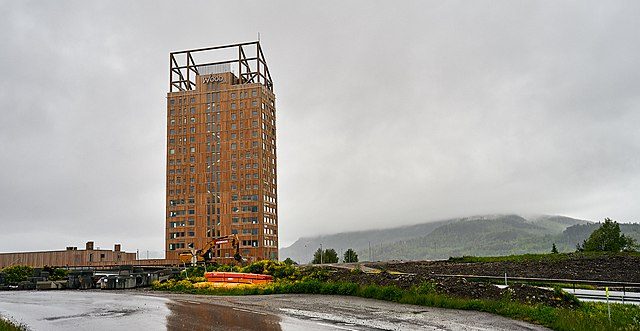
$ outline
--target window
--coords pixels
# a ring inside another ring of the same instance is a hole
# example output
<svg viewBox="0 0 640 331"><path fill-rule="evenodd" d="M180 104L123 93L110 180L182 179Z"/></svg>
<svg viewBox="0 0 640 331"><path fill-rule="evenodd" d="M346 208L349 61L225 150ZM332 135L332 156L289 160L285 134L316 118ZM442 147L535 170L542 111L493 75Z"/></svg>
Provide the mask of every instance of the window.
<svg viewBox="0 0 640 331"><path fill-rule="evenodd" d="M231 103L231 109L236 109L237 108L236 103Z"/></svg>
<svg viewBox="0 0 640 331"><path fill-rule="evenodd" d="M232 113L231 115L231 119L234 120L236 120L237 116L236 118L236 113Z"/></svg>
<svg viewBox="0 0 640 331"><path fill-rule="evenodd" d="M231 99L236 99L236 93L231 93Z"/></svg>
<svg viewBox="0 0 640 331"><path fill-rule="evenodd" d="M189 231L188 234L189 237L194 237L195 236L195 232L191 231Z"/></svg>
<svg viewBox="0 0 640 331"><path fill-rule="evenodd" d="M174 149L170 149L169 152L170 155L174 155L175 154L175 150Z"/></svg>
<svg viewBox="0 0 640 331"><path fill-rule="evenodd" d="M237 138L237 134L236 133L232 133L231 135L231 139L236 139Z"/></svg>
<svg viewBox="0 0 640 331"><path fill-rule="evenodd" d="M190 109L190 113L193 114L195 114L196 113L195 108L196 107L191 107ZM195 98L192 98L192 103L195 102Z"/></svg>
<svg viewBox="0 0 640 331"><path fill-rule="evenodd" d="M196 128L195 127L191 127L190 130L191 133L196 133Z"/></svg>
<svg viewBox="0 0 640 331"><path fill-rule="evenodd" d="M188 225L192 226L195 225L195 220L193 219L188 219ZM184 226L184 222L182 225Z"/></svg>
<svg viewBox="0 0 640 331"><path fill-rule="evenodd" d="M258 115L258 111L257 110L253 110L252 112L252 116L257 116Z"/></svg>
<svg viewBox="0 0 640 331"><path fill-rule="evenodd" d="M232 143L231 145L231 149L234 150L238 147L237 146L236 143Z"/></svg>
<svg viewBox="0 0 640 331"><path fill-rule="evenodd" d="M170 105L174 105L175 103L175 99L170 99L169 103L170 101Z"/></svg>
<svg viewBox="0 0 640 331"><path fill-rule="evenodd" d="M196 151L195 147L191 147L190 150L191 153L195 153L195 149Z"/></svg>
<svg viewBox="0 0 640 331"><path fill-rule="evenodd" d="M256 107L257 105L257 101L255 100L252 101L252 106Z"/></svg>
<svg viewBox="0 0 640 331"><path fill-rule="evenodd" d="M251 91L253 92L251 93L252 97L256 97L257 96L257 92L255 89Z"/></svg>
<svg viewBox="0 0 640 331"><path fill-rule="evenodd" d="M231 129L234 130L238 129L237 128L237 125L234 123L231 124Z"/></svg>
<svg viewBox="0 0 640 331"><path fill-rule="evenodd" d="M191 123L195 123L196 121L195 117L191 117L190 119Z"/></svg>

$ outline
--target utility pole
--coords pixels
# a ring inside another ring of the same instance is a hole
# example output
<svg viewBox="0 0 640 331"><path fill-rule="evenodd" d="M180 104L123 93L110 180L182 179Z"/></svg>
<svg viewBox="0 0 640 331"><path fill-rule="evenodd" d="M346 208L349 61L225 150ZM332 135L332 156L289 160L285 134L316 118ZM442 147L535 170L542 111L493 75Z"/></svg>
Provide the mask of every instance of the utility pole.
<svg viewBox="0 0 640 331"><path fill-rule="evenodd" d="M371 242L369 240L369 261L371 262L373 261L372 256Z"/></svg>
<svg viewBox="0 0 640 331"><path fill-rule="evenodd" d="M320 264L323 264L323 256L324 252L322 246L322 242L320 245Z"/></svg>

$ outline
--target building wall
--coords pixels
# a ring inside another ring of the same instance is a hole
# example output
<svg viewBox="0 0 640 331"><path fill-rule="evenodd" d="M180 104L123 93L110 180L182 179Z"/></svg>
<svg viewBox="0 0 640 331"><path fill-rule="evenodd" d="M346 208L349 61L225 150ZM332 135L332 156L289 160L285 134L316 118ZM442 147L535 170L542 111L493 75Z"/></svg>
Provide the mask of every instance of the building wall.
<svg viewBox="0 0 640 331"><path fill-rule="evenodd" d="M62 251L23 252L9 253L0 253L0 268L15 265L25 265L37 268L41 268L45 266L60 267L98 266L103 265L136 260L136 253L128 253L120 251L100 250L66 250Z"/></svg>
<svg viewBox="0 0 640 331"><path fill-rule="evenodd" d="M241 255L249 260L278 259L277 192L275 130L275 97L271 90L258 83L240 84L238 78L230 72L216 74L197 76L195 90L167 93L167 104L166 251L166 259L176 259L179 253L188 250L189 244L193 244L196 249L201 248L213 237L237 234L241 245ZM231 247L222 247L214 252L218 263L229 263L233 254Z"/></svg>

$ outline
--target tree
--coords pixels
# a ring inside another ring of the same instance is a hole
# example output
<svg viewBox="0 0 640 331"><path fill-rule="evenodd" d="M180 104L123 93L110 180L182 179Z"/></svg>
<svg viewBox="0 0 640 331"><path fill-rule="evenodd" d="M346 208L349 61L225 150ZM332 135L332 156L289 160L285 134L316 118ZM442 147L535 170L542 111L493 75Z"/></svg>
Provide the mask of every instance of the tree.
<svg viewBox="0 0 640 331"><path fill-rule="evenodd" d="M336 263L339 261L338 256L335 250L333 249L327 249L323 251L319 248L318 249L314 254L314 257L312 262L313 264L328 263Z"/></svg>
<svg viewBox="0 0 640 331"><path fill-rule="evenodd" d="M299 263L297 263L289 257L287 258L283 261L286 265L295 265L293 264L297 265Z"/></svg>
<svg viewBox="0 0 640 331"><path fill-rule="evenodd" d="M323 251L319 248L315 251L313 259L311 263L314 264L319 264L325 262L324 260L323 262Z"/></svg>
<svg viewBox="0 0 640 331"><path fill-rule="evenodd" d="M350 248L344 253L343 260L346 263L358 262L358 256L356 252L352 249Z"/></svg>
<svg viewBox="0 0 640 331"><path fill-rule="evenodd" d="M33 276L33 268L29 266L14 265L14 266L7 267L1 270L4 275L5 281L8 284L16 284L22 281L26 281L29 277Z"/></svg>
<svg viewBox="0 0 640 331"><path fill-rule="evenodd" d="M582 245L578 245L578 251L592 252L597 251L615 252L626 251L634 251L638 249L638 245L634 239L625 235L620 233L620 228L618 223L608 218L606 218L603 224L591 234L589 238L584 241Z"/></svg>
<svg viewBox="0 0 640 331"><path fill-rule="evenodd" d="M556 254L560 253L558 251L555 243L553 243L552 248L551 254L552 252L552 254Z"/></svg>
<svg viewBox="0 0 640 331"><path fill-rule="evenodd" d="M336 251L334 249L330 248L325 250L324 261L324 263L338 263L339 261L338 255Z"/></svg>

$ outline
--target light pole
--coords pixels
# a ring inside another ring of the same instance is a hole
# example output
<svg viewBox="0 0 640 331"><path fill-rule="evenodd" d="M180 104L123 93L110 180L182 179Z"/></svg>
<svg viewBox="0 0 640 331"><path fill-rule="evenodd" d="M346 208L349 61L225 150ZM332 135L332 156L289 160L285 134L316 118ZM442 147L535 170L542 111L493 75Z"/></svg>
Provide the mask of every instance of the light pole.
<svg viewBox="0 0 640 331"><path fill-rule="evenodd" d="M323 264L323 253L322 242L320 245L320 264Z"/></svg>

